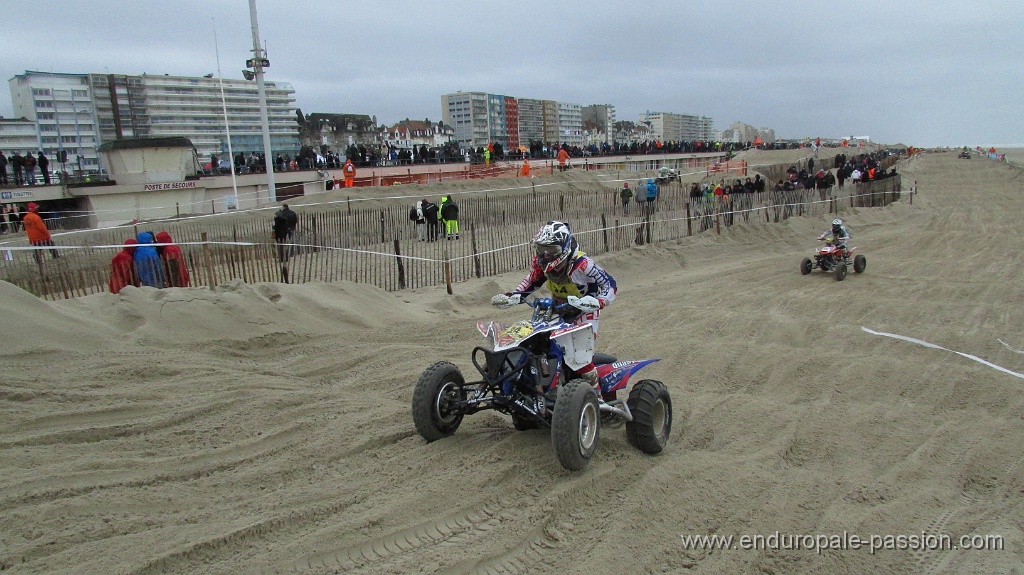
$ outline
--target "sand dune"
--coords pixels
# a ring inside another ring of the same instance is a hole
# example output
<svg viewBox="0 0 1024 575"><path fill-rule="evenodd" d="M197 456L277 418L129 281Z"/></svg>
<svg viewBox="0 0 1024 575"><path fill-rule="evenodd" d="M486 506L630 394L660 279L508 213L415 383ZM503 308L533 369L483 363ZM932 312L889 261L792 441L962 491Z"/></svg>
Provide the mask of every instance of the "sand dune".
<svg viewBox="0 0 1024 575"><path fill-rule="evenodd" d="M623 358L663 358L643 373L669 385L677 417L668 449L656 458L629 447L621 430L604 432L596 457L582 473L562 470L543 431L517 432L503 415L468 417L454 437L427 444L415 433L410 414L411 389L423 367L444 358L470 373L477 319L519 319L523 309L495 310L488 297L518 283L518 274L457 284L451 297L441 287L390 293L356 284L227 284L216 291L139 289L46 303L4 283L0 391L0 564L14 573L557 573L562 574L1021 573L1024 379L956 353L971 354L1017 374L1024 372L1020 231L1022 169L981 159L957 160L954 152L918 156L900 167L906 190L916 181L918 194L889 207L849 209L843 214L868 260L867 271L837 283L821 272L802 277L797 266L829 223L820 217L746 226L600 257L621 286L618 298L602 320L599 348ZM919 535L922 531L938 535L1000 535L1006 543L1002 551L826 550L694 550L681 545L686 535ZM861 328L924 340L940 349L871 333Z"/></svg>

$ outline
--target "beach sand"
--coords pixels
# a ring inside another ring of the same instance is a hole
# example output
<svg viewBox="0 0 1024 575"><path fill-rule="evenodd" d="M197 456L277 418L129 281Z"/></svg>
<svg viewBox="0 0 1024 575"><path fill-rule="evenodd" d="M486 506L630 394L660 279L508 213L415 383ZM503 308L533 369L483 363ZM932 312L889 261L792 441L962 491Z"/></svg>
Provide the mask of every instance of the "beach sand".
<svg viewBox="0 0 1024 575"><path fill-rule="evenodd" d="M525 309L496 310L488 298L519 283L520 273L456 284L451 296L442 287L389 293L360 284L227 284L217 289L137 289L48 303L1 283L0 346L0 565L14 573L181 574L284 573L833 574L896 573L1022 573L1022 491L1024 487L1024 322L1019 220L1024 206L1021 169L983 159L957 160L955 151L923 154L899 166L908 195L890 207L846 209L843 215L869 265L841 283L818 271L802 277L798 262L812 253L830 218L795 218L779 224L754 224L599 257L618 282L619 296L602 318L598 348L622 359L662 358L640 374L667 383L676 415L668 448L659 456L647 456L627 444L622 430L603 430L598 452L586 470L569 473L557 463L546 431L516 432L507 417L487 412L466 418L455 436L428 444L417 435L409 412L413 385L426 365L448 359L474 378L469 351L481 343L475 321L520 319ZM806 549L703 550L684 547L682 536L764 536L920 536L922 532L938 536L1000 535L1004 550ZM923 340L943 349L871 333L865 329Z"/></svg>

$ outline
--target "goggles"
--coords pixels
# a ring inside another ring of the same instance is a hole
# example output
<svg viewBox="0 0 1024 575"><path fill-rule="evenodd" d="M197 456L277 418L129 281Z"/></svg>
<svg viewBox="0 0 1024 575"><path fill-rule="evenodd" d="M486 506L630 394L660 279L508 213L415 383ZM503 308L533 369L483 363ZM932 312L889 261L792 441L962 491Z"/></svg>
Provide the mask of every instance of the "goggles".
<svg viewBox="0 0 1024 575"><path fill-rule="evenodd" d="M559 246L541 245L536 245L536 255L543 260L552 260L559 256L562 250Z"/></svg>

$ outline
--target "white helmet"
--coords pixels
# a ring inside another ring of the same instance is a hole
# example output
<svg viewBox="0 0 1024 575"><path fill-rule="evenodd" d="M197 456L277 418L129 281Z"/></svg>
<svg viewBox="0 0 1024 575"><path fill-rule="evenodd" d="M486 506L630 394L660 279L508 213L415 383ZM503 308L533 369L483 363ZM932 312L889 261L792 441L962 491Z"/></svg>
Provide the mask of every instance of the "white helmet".
<svg viewBox="0 0 1024 575"><path fill-rule="evenodd" d="M550 221L540 227L532 241L536 250L537 261L545 272L556 272L561 270L576 251L577 245L572 235L569 225L559 221Z"/></svg>
<svg viewBox="0 0 1024 575"><path fill-rule="evenodd" d="M838 218L837 218L832 221L832 225L835 226L842 226L843 224L842 220Z"/></svg>

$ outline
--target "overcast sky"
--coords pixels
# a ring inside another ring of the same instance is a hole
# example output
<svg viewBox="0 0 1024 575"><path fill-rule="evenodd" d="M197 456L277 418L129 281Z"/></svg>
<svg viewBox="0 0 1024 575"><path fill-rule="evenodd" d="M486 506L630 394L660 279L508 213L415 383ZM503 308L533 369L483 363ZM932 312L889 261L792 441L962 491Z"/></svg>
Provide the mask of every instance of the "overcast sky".
<svg viewBox="0 0 1024 575"><path fill-rule="evenodd" d="M441 120L440 95L463 90L575 103L615 105L618 119L636 121L646 111L709 116L718 131L737 121L774 129L778 138L870 136L873 141L922 146L1003 145L1024 143L1024 4L1021 0L719 1L666 0L623 2L453 0L425 1L257 0L259 31L271 62L266 79L292 83L302 112L373 114L388 125L406 118ZM6 11L0 23L0 71L6 80L27 70L79 73L163 74L197 76L217 72L214 28L224 77L239 79L253 44L248 0L94 0L90 2L35 0ZM0 116L12 117L9 84L0 84Z"/></svg>

